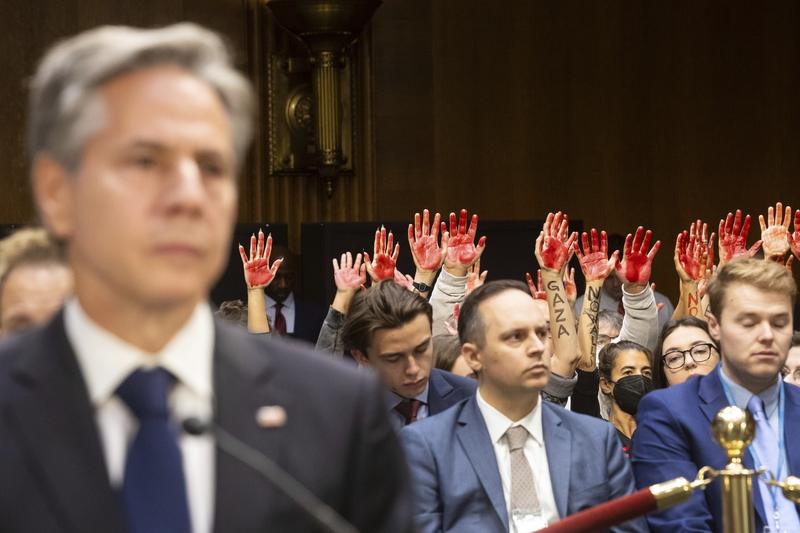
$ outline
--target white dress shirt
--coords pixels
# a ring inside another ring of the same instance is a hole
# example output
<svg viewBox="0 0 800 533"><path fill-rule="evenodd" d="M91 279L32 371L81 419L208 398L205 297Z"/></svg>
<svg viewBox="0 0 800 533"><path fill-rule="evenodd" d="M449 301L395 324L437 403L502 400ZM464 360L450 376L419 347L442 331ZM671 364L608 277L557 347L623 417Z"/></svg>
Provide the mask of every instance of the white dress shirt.
<svg viewBox="0 0 800 533"><path fill-rule="evenodd" d="M502 483L504 497L511 527L510 491L511 487L511 465L510 452L505 434L510 427L517 426L522 426L528 431L529 436L524 445L523 452L532 470L543 517L551 524L559 519L558 513L553 493L548 461L543 436L541 397L533 410L520 420L516 422L512 421L484 400L478 388L476 395L477 404L486 424L492 443Z"/></svg>
<svg viewBox="0 0 800 533"><path fill-rule="evenodd" d="M295 315L296 307L294 293L291 291L282 304L283 306L281 310L286 322L286 333L290 334L294 333L295 327ZM265 295L266 307L267 314L271 331L275 328L276 301L267 295Z"/></svg>
<svg viewBox="0 0 800 533"><path fill-rule="evenodd" d="M64 315L66 334L75 353L93 405L111 485L116 488L122 485L127 451L138 429L138 421L122 400L114 392L130 373L141 367L159 366L167 370L177 379L168 399L170 412L177 426L189 416L206 420L212 417L212 365L214 338L213 316L207 303L199 304L188 322L158 354L148 354L129 344L103 329L86 315L75 297L66 302ZM214 501L215 452L213 439L209 436L190 436L181 432L180 443L193 533L210 533L212 529Z"/></svg>

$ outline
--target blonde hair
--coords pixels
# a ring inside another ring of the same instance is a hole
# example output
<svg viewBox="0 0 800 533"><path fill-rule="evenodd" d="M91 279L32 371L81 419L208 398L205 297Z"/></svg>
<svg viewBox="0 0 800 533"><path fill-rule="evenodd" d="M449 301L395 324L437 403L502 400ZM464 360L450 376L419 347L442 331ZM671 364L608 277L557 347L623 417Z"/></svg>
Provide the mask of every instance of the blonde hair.
<svg viewBox="0 0 800 533"><path fill-rule="evenodd" d="M748 258L731 261L719 269L709 284L707 291L709 297L711 313L719 320L723 311L725 294L729 285L736 283L752 286L764 291L781 293L789 295L793 304L795 303L797 294L797 286L791 273L782 265L774 261Z"/></svg>

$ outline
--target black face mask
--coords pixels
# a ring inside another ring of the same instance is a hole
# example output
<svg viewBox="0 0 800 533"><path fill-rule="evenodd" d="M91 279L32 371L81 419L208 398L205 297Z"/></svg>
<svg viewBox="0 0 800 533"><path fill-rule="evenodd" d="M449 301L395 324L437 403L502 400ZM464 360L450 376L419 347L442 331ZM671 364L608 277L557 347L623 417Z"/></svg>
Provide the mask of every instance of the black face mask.
<svg viewBox="0 0 800 533"><path fill-rule="evenodd" d="M635 416L637 412L639 403L642 397L654 389L654 383L652 379L646 376L640 375L630 375L622 378L615 382L615 386L612 393L614 399L618 406L626 413Z"/></svg>

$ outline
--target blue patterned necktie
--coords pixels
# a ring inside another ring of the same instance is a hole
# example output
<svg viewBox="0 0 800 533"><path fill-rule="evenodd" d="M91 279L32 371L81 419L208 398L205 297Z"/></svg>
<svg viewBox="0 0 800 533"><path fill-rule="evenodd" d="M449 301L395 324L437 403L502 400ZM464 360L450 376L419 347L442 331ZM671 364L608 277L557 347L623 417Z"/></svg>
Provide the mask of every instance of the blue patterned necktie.
<svg viewBox="0 0 800 533"><path fill-rule="evenodd" d="M139 421L139 429L129 448L126 460L122 494L129 533L192 533L181 454L176 430L170 423L167 402L168 391L174 380L171 374L160 368L148 370L136 370L118 387L117 394L127 405Z"/></svg>
<svg viewBox="0 0 800 533"><path fill-rule="evenodd" d="M749 401L747 407L756 421L756 434L751 446L751 456L754 450L755 467L765 466L777 477L787 475L783 472L778 472L780 453L779 440L769 423L764 411L764 404L760 397L753 395ZM760 477L758 483L762 502L771 532L800 531L800 521L794 504L785 498L780 490L769 486ZM776 513L775 502L773 498L777 498L777 512L780 518L776 521Z"/></svg>

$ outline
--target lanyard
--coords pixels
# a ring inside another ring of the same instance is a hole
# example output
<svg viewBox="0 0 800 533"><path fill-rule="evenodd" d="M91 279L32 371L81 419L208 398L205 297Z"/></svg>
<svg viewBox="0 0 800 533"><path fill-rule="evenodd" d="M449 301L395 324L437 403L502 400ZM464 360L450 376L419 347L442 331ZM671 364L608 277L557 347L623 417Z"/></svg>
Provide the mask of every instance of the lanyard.
<svg viewBox="0 0 800 533"><path fill-rule="evenodd" d="M783 470L785 457L784 442L785 399L784 390L785 386L781 379L779 393L779 426L778 449L778 463L777 470L774 474L775 479L782 479L781 471ZM722 375L722 365L719 365L718 370L720 374L719 378L728 401L729 405L736 405L734 401L728 385ZM766 486L767 490L772 500L774 515L778 516L778 487L770 486ZM757 456L755 449L751 446L749 450L757 467L760 462ZM764 415L767 419L767 424L769 424L767 415L765 411Z"/></svg>

